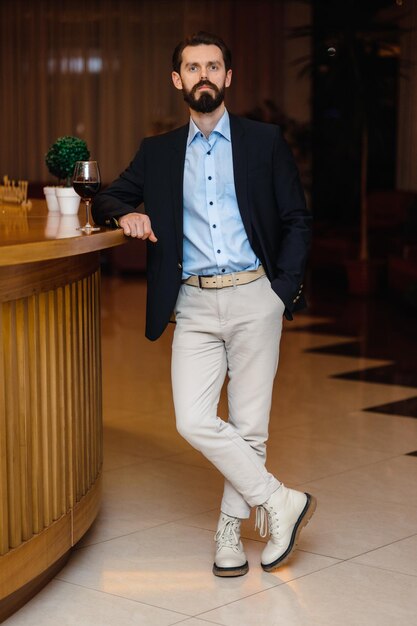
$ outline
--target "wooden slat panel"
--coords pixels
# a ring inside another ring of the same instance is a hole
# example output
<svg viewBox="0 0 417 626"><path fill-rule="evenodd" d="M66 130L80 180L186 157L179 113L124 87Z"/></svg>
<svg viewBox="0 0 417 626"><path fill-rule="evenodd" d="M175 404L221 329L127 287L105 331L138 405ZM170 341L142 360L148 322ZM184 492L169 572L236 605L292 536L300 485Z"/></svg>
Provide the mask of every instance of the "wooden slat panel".
<svg viewBox="0 0 417 626"><path fill-rule="evenodd" d="M89 277L83 281L83 296L84 300L83 313L84 339L85 351L89 356L84 360L84 373L86 381L86 399L85 426L86 438L85 461L86 472L84 490L91 484L91 467L92 463L91 454L91 398L94 392L90 375L90 362L91 358L90 349L90 317L89 313L90 307L90 302Z"/></svg>
<svg viewBox="0 0 417 626"><path fill-rule="evenodd" d="M78 299L79 283L75 283L71 285L71 361L73 385L72 391L73 409L73 413L71 417L73 429L72 435L73 449L73 475L72 479L73 485L74 500L73 505L78 501L79 489L80 462L78 448L80 444L79 435L81 420L80 403L81 405L81 384L79 362L79 354L78 345L80 332L78 314L79 303Z"/></svg>
<svg viewBox="0 0 417 626"><path fill-rule="evenodd" d="M46 294L48 322L47 331L47 337L48 349L46 354L47 360L48 377L46 381L45 380L48 400L48 442L50 454L50 481L51 487L50 498L51 515L53 521L57 520L60 516L58 503L59 499L60 484L62 479L60 472L60 456L58 432L57 379L58 375L57 362L57 340L55 296L56 291L50 291Z"/></svg>
<svg viewBox="0 0 417 626"><path fill-rule="evenodd" d="M0 555L0 585L9 590L23 580L21 576L6 584L2 569L11 548L16 557L24 549L24 567L27 563L26 545L33 543L38 546L37 537L46 533L55 523L76 511L72 532L77 541L90 524L98 509L99 497L97 490L91 495L91 486L97 486L102 464L101 377L99 274L97 269L92 275L53 290L39 292L17 300L0 303L0 390L4 392L0 398ZM37 564L31 563L30 569L39 573L44 565L42 558Z"/></svg>
<svg viewBox="0 0 417 626"><path fill-rule="evenodd" d="M37 296L28 297L28 352L29 386L27 393L29 397L31 438L32 445L31 482L31 486L33 517L33 533L39 533L44 527L43 492L40 479L43 472L42 434L41 421L40 366L39 311L39 300Z"/></svg>
<svg viewBox="0 0 417 626"><path fill-rule="evenodd" d="M78 331L77 336L76 350L78 381L78 412L79 416L78 423L76 448L78 473L77 476L77 489L76 502L80 500L84 492L84 486L86 481L85 452L86 445L85 434L86 393L87 393L84 369L84 361L83 357L84 351L84 319L83 310L84 306L83 295L83 281L77 282L77 327Z"/></svg>
<svg viewBox="0 0 417 626"><path fill-rule="evenodd" d="M27 359L28 349L28 338L27 329L28 325L27 310L27 299L16 301L16 343L17 359L16 363L17 369L16 373L18 382L16 403L17 412L16 417L16 422L18 426L19 464L21 510L22 524L22 540L28 540L33 535L33 521L32 500L30 494L30 478L32 457L31 450L30 408L26 392L29 387L29 376Z"/></svg>
<svg viewBox="0 0 417 626"><path fill-rule="evenodd" d="M89 427L89 400L91 392L90 382L88 374L88 294L87 283L88 279L84 279L82 283L82 337L83 355L87 355L82 360L82 368L84 380L83 424L84 444L82 452L83 454L83 479L81 489L81 495L84 495L88 489L89 481L89 438L90 434Z"/></svg>
<svg viewBox="0 0 417 626"><path fill-rule="evenodd" d="M68 488L69 478L67 469L68 465L68 457L70 453L68 446L67 417L67 407L65 391L65 381L68 375L65 358L66 345L65 340L65 304L64 291L61 287L56 290L56 317L57 359L57 439L60 479L60 490L58 500L58 511L60 515L64 514L68 509Z"/></svg>
<svg viewBox="0 0 417 626"><path fill-rule="evenodd" d="M16 416L18 411L17 406L17 391L19 387L17 372L16 320L16 303L9 303L3 308L5 358L4 367L7 374L5 378L6 429L7 469L8 485L9 529L9 547L17 547L22 542L22 519L20 473L19 450L19 422Z"/></svg>
<svg viewBox="0 0 417 626"><path fill-rule="evenodd" d="M95 330L94 334L95 340L95 373L97 384L97 409L95 414L96 424L96 432L98 452L97 465L97 473L101 470L103 462L103 448L102 397L101 355L101 317L100 313L101 309L101 296L100 273L97 271L94 275L95 311L94 317L95 323ZM101 375L97 375L99 371Z"/></svg>
<svg viewBox="0 0 417 626"><path fill-rule="evenodd" d="M40 427L42 435L41 453L43 461L41 482L42 486L42 497L44 525L49 526L52 522L53 518L51 505L52 497L51 495L53 479L51 465L51 424L49 388L49 379L50 375L48 358L49 352L49 337L48 328L49 324L48 309L48 298L47 294L42 293L38 295L39 303L39 329L38 327L39 339L40 373L39 379L40 405Z"/></svg>
<svg viewBox="0 0 417 626"><path fill-rule="evenodd" d="M9 513L8 490L7 457L6 435L7 437L6 424L7 414L6 410L5 387L5 372L4 361L5 357L4 340L5 342L4 333L3 306L0 302L0 555L5 554L9 549Z"/></svg>
<svg viewBox="0 0 417 626"><path fill-rule="evenodd" d="M74 468L75 446L74 438L75 434L74 422L76 418L74 397L76 381L74 373L73 332L73 297L74 285L66 285L64 288L64 315L63 326L65 342L65 351L64 355L65 361L65 367L64 388L66 429L67 435L66 439L67 453L66 478L67 490L67 508L73 508L75 501L75 473Z"/></svg>
<svg viewBox="0 0 417 626"><path fill-rule="evenodd" d="M91 430L92 434L91 439L91 466L93 471L92 476L92 481L96 479L98 464L97 431L97 423L96 418L98 407L98 399L99 387L96 374L97 368L96 348L97 344L96 327L96 321L95 317L96 311L96 286L95 275L90 278L90 295L91 293L90 304L91 311L90 320L90 375L91 383L94 387L94 392L91 396Z"/></svg>

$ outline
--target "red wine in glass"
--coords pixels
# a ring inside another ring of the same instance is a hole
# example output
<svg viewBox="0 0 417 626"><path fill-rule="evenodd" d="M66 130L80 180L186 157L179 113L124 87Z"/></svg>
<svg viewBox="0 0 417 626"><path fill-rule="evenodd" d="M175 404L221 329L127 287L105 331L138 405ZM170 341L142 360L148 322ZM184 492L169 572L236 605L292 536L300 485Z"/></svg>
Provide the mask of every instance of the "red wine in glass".
<svg viewBox="0 0 417 626"><path fill-rule="evenodd" d="M84 200L88 199L92 199L100 189L100 183L93 183L87 182L73 181L73 187L77 194Z"/></svg>
<svg viewBox="0 0 417 626"><path fill-rule="evenodd" d="M90 223L90 206L92 198L98 193L101 184L98 163L95 161L77 161L75 165L73 176L73 187L77 194L82 198L85 203L86 209L86 225L79 229L88 234L89 232L101 230L99 227L93 227Z"/></svg>

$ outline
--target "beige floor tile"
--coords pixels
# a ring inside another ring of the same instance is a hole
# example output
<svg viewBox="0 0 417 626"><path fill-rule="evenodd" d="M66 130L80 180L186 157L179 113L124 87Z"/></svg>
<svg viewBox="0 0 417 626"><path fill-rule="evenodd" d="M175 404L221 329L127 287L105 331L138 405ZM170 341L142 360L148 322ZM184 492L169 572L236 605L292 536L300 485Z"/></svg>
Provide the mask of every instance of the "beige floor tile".
<svg viewBox="0 0 417 626"><path fill-rule="evenodd" d="M191 618L177 623L181 626L206 626L209 624L216 624L216 622L211 622L213 621L207 622L206 620L198 619L194 617Z"/></svg>
<svg viewBox="0 0 417 626"><path fill-rule="evenodd" d="M300 438L304 438L309 441L315 441L337 443L345 446L358 447L363 449L376 450L398 454L403 454L417 449L417 420L410 418L365 412L347 414L342 417L337 417L316 419L306 424L285 429L285 434Z"/></svg>
<svg viewBox="0 0 417 626"><path fill-rule="evenodd" d="M387 453L376 452L359 448L351 448L323 441L310 441L287 436L283 433L275 433L268 446L267 459L268 469L281 480L291 486L295 486L300 483L338 474L354 468L366 466L381 460L387 457Z"/></svg>
<svg viewBox="0 0 417 626"><path fill-rule="evenodd" d="M140 499L134 500L117 500L104 497L98 516L88 531L76 545L76 549L110 540L116 538L124 536L145 529L167 523L166 514L163 519L158 517L157 513L144 507Z"/></svg>
<svg viewBox="0 0 417 626"><path fill-rule="evenodd" d="M322 362L318 361L316 365L298 366L303 373L302 381L289 377L285 380L283 374L287 372L287 366L283 366L277 377L274 389L270 426L271 432L308 423L318 423L322 421L343 418L348 414L381 404L403 400L415 394L415 390L404 387L397 387L389 385L377 385L341 380L334 380L316 373L310 383L306 384L304 371L310 372L321 368Z"/></svg>
<svg viewBox="0 0 417 626"><path fill-rule="evenodd" d="M175 454L166 458L166 460L174 463L178 463L188 465L209 469L213 467L213 466L199 451L191 449L184 452L179 452Z"/></svg>
<svg viewBox="0 0 417 626"><path fill-rule="evenodd" d="M376 451L365 450L360 448L350 448L340 445L323 441L316 441L287 436L285 433L273 433L268 443L267 454L267 466L270 471L289 486L295 486L300 483L318 479L323 477L335 475L353 468L366 466L386 458L389 454Z"/></svg>
<svg viewBox="0 0 417 626"><path fill-rule="evenodd" d="M343 446L336 443L289 436L285 433L276 431L271 434L268 444L267 466L268 470L289 486L334 475L353 468L365 466L374 463L391 456L390 453ZM168 458L170 462L205 468L210 468L211 464L205 457L198 452L191 449L185 452L179 453Z"/></svg>
<svg viewBox="0 0 417 626"><path fill-rule="evenodd" d="M317 554L321 554L340 559L349 559L401 539L408 537L417 531L417 507L412 505L394 504L386 500L376 500L350 493L346 494L342 489L337 491L315 490L310 486L302 485L299 489L311 491L317 498L317 510L309 525L303 532L299 548L303 550Z"/></svg>
<svg viewBox="0 0 417 626"><path fill-rule="evenodd" d="M410 456L399 456L354 470L348 471L337 475L310 482L303 485L306 489L319 492L322 490L339 492L349 499L354 498L366 499L376 502L386 502L392 505L399 504L411 507L417 507L417 458Z"/></svg>
<svg viewBox="0 0 417 626"><path fill-rule="evenodd" d="M314 626L409 626L415 623L417 607L417 578L350 563L342 563L326 569L233 603L198 616L226 626Z"/></svg>
<svg viewBox="0 0 417 626"><path fill-rule="evenodd" d="M57 580L53 580L49 585L19 611L3 623L9 626L72 626L166 626L182 621L182 614L140 603L127 599L74 585Z"/></svg>
<svg viewBox="0 0 417 626"><path fill-rule="evenodd" d="M260 567L253 567L249 575L227 580L216 577L211 573L214 543L212 532L177 524L168 524L76 551L68 564L57 578L86 587L171 610L193 615L239 599L281 583L279 579L262 571ZM259 560L259 545L254 542L246 542L247 556L251 563Z"/></svg>
<svg viewBox="0 0 417 626"><path fill-rule="evenodd" d="M153 519L157 520L172 521L193 513L199 513L219 506L223 482L222 476L215 469L211 470L162 461L149 461L109 471L104 473L103 498L109 508L107 512L113 522L117 524L117 519L125 516L126 520L131 520L133 525L142 518L146 520Z"/></svg>
<svg viewBox="0 0 417 626"><path fill-rule="evenodd" d="M156 371L152 374L149 372L145 378L141 377L141 373L137 370L133 373L130 371L124 371L122 366L118 364L116 370L123 380L123 383L118 383L118 392L116 393L110 388L115 375L113 371L110 373L103 367L103 400L105 408L105 416L111 415L117 420L120 411L135 411L139 414L157 411L164 411L169 415L174 415L170 379L168 375L161 380L161 373ZM151 359L158 361L159 359L152 355Z"/></svg>
<svg viewBox="0 0 417 626"><path fill-rule="evenodd" d="M162 461L146 461L105 471L103 477L103 496L99 515L90 529L77 545L77 548L106 541L175 520L191 514L203 512L219 505L222 491L223 479L217 471L212 469L206 470L178 464L172 464Z"/></svg>
<svg viewBox="0 0 417 626"><path fill-rule="evenodd" d="M396 542L355 558L352 562L360 563L366 565L372 566L405 574L417 576L417 535Z"/></svg>
<svg viewBox="0 0 417 626"><path fill-rule="evenodd" d="M107 421L104 426L104 453L105 463L104 470L113 469L119 466L140 462L151 459L159 459L170 456L179 452L184 452L192 450L191 446L177 433L173 419L164 417L143 415L136 419L122 419L118 421Z"/></svg>

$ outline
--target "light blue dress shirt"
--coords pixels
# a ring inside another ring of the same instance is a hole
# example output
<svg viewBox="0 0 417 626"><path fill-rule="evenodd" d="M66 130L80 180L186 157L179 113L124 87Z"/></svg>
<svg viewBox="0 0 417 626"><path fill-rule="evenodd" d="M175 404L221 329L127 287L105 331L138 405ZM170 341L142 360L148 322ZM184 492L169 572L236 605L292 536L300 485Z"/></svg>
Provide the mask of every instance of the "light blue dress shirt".
<svg viewBox="0 0 417 626"><path fill-rule="evenodd" d="M231 137L229 116L227 110L207 139L190 118L189 130L185 159L183 186L183 200L184 206L183 223L184 229L183 252L183 279L187 278L191 275L202 275L223 274L245 270L256 270L260 263L249 243L240 214L237 201L234 182Z"/></svg>

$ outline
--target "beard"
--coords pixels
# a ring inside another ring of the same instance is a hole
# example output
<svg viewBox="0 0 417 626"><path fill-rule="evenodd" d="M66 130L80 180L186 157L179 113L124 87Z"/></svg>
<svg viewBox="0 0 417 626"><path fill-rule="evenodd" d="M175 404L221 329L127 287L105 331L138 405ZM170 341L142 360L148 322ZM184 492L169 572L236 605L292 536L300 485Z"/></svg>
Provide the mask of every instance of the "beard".
<svg viewBox="0 0 417 626"><path fill-rule="evenodd" d="M225 92L225 85L220 89L208 80L203 80L198 83L189 91L183 88L183 96L185 101L191 109L199 113L211 113L221 105L224 100ZM196 97L197 90L203 86L208 86L215 92L213 97L210 92L205 91L201 93L198 99Z"/></svg>

